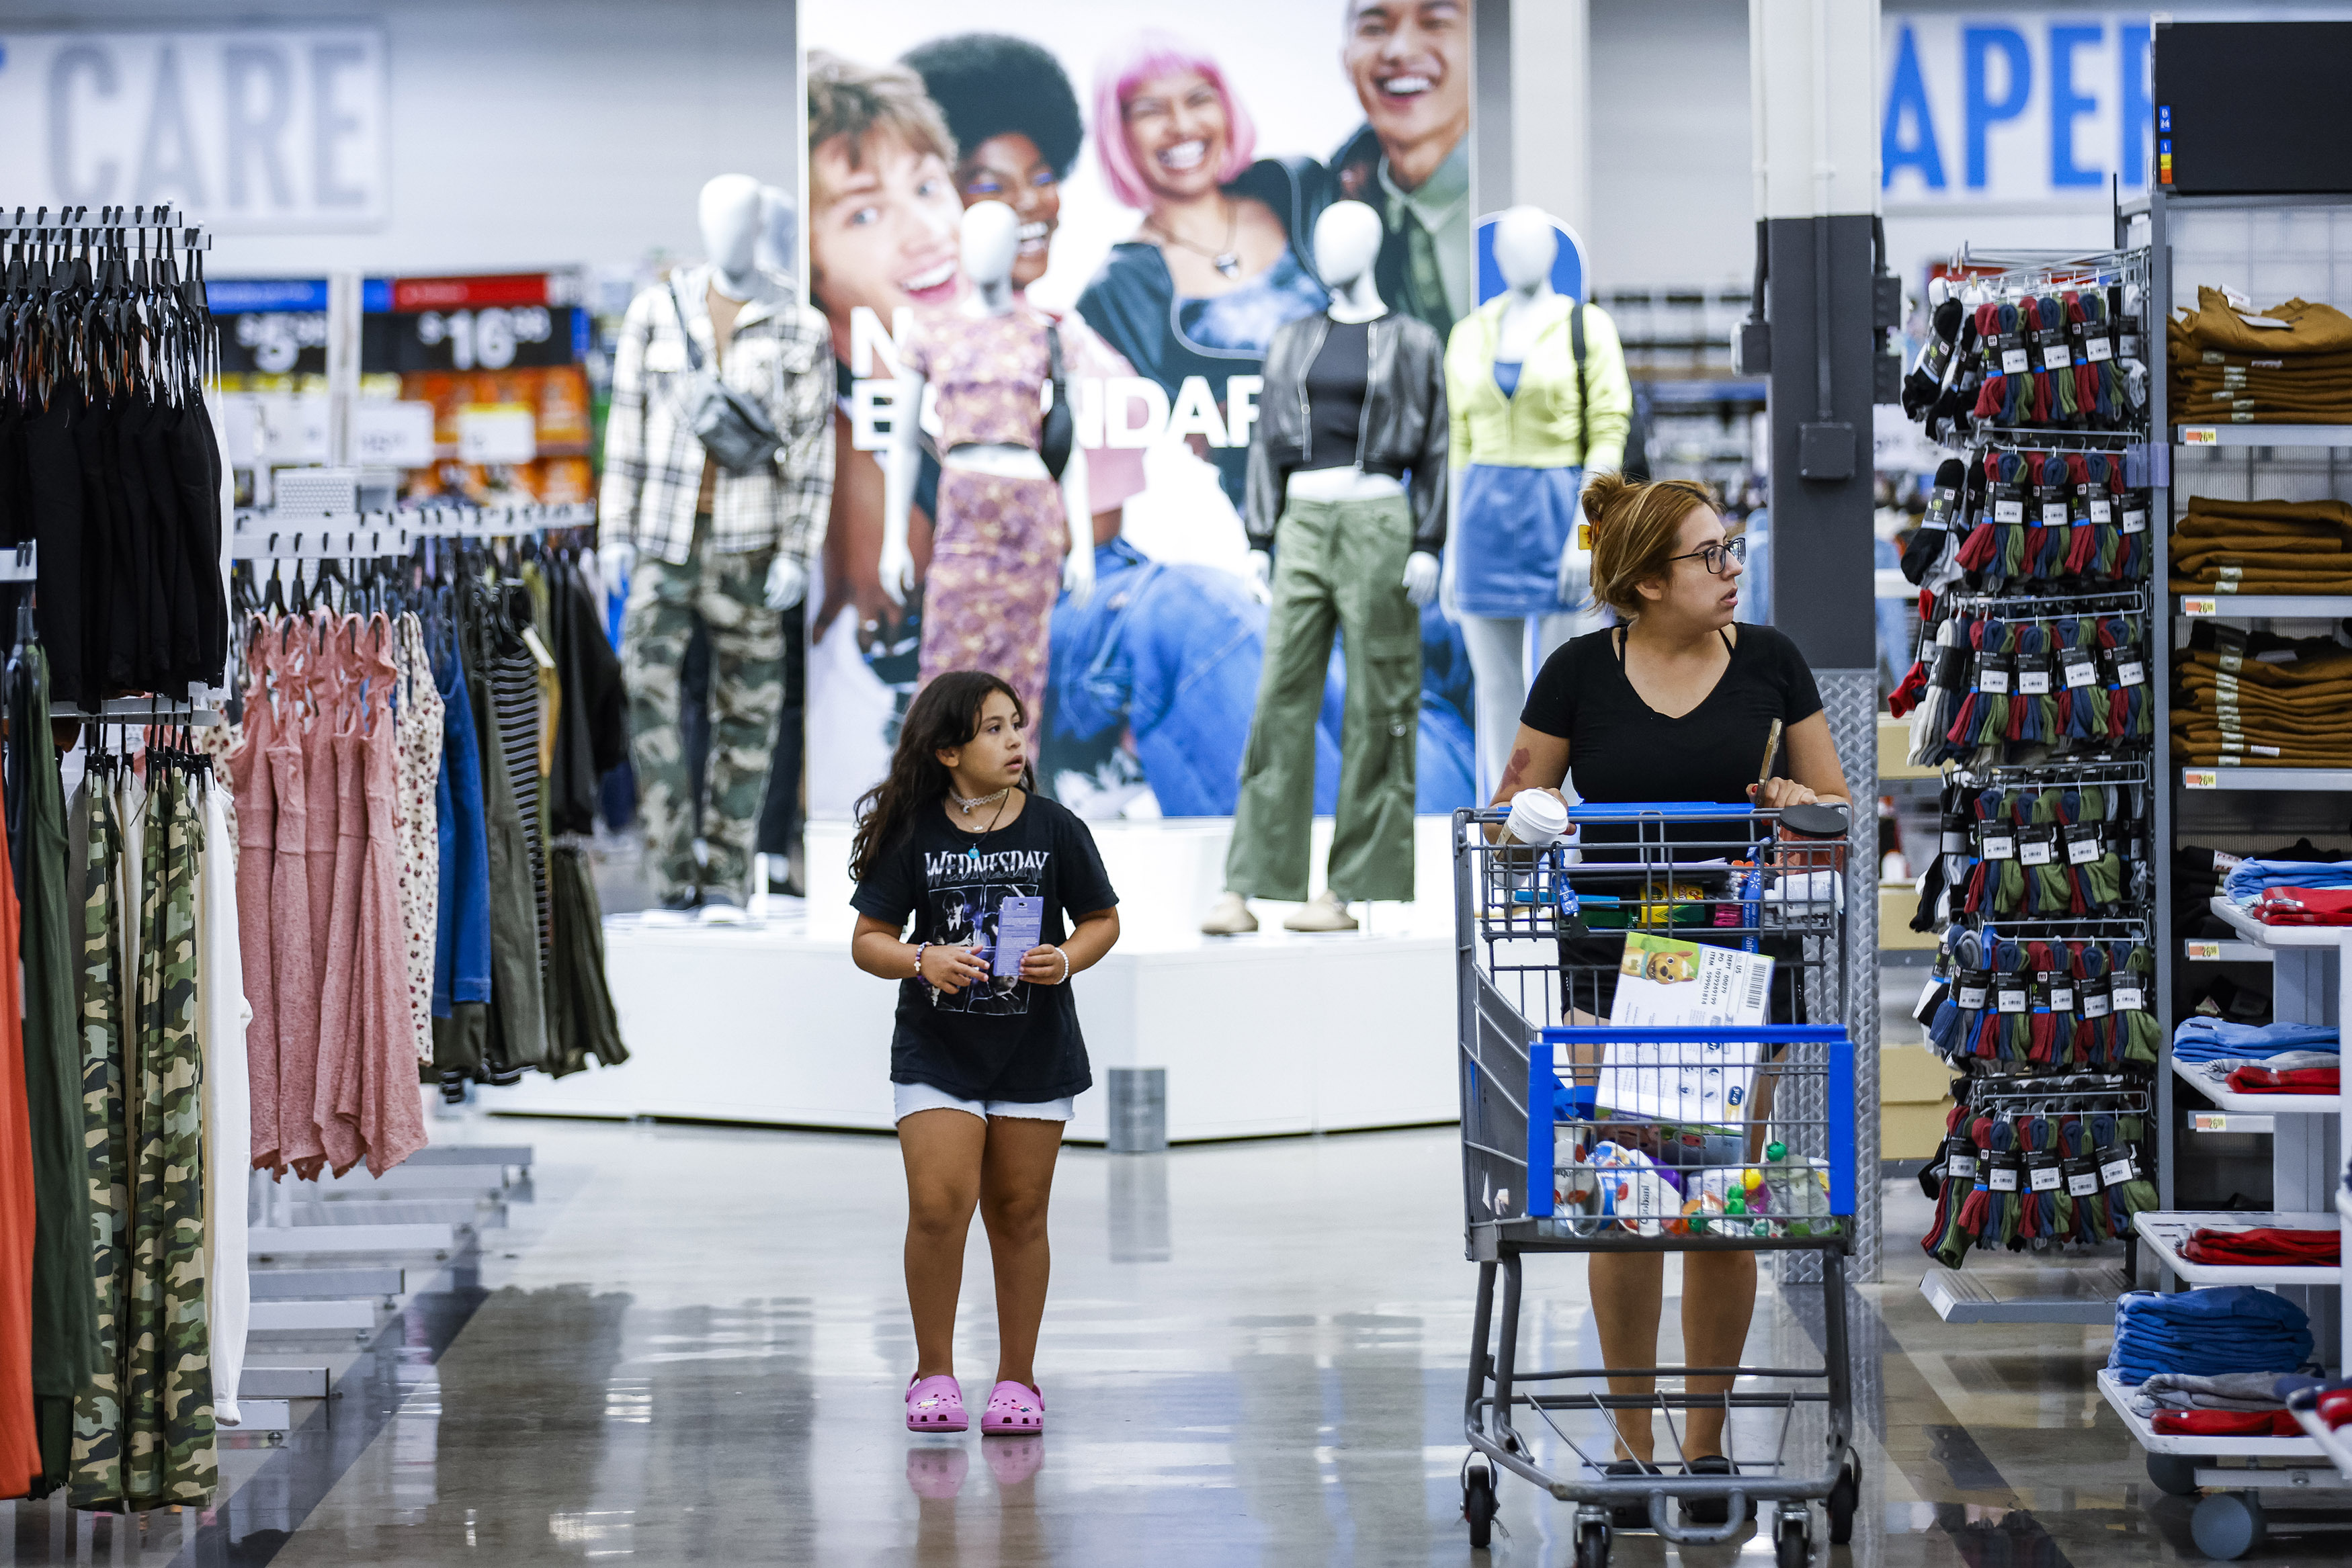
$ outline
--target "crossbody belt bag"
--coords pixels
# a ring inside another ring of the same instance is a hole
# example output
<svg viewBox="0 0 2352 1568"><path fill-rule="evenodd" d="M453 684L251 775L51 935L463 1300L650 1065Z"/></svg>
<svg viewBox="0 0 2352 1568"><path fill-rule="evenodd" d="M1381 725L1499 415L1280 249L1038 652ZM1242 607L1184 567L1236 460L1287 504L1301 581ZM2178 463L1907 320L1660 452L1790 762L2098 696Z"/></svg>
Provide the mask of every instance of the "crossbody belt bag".
<svg viewBox="0 0 2352 1568"><path fill-rule="evenodd" d="M1039 453L1050 476L1058 482L1066 469L1074 446L1075 426L1057 329L1049 324L1046 328L1051 399L1042 423Z"/></svg>
<svg viewBox="0 0 2352 1568"><path fill-rule="evenodd" d="M667 286L685 342L691 374L685 393L688 423L709 457L730 475L742 477L770 466L783 442L762 409L751 399L726 386L716 374L706 369L699 349L688 326L673 279Z"/></svg>

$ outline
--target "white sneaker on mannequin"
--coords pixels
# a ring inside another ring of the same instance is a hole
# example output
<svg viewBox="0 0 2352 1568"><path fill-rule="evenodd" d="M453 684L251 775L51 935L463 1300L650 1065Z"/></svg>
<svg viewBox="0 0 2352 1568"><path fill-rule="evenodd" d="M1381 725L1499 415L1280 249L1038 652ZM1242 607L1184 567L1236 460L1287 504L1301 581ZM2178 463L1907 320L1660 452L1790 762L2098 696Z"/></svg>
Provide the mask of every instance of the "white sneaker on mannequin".
<svg viewBox="0 0 2352 1568"><path fill-rule="evenodd" d="M1203 934L1213 936L1231 936L1255 933L1258 928L1258 921L1249 909L1246 898L1236 893L1227 892L1221 894L1202 921L1201 928Z"/></svg>
<svg viewBox="0 0 2352 1568"><path fill-rule="evenodd" d="M1359 928L1359 922L1349 913L1346 905L1327 889L1283 921L1285 929L1296 932L1318 933L1351 931Z"/></svg>

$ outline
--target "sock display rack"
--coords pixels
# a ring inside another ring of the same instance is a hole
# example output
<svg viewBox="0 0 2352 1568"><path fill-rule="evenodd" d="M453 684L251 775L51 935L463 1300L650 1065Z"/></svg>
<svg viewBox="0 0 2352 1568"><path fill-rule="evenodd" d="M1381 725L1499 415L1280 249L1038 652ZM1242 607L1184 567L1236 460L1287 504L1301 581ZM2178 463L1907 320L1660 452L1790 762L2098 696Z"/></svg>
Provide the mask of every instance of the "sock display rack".
<svg viewBox="0 0 2352 1568"><path fill-rule="evenodd" d="M2275 1290L2305 1307L2322 1363L2337 1369L2352 1364L2352 1326L2342 1308L2342 1266L2217 1267L2189 1262L2176 1244L2199 1225L2352 1229L2336 1200L2352 1117L2341 1094L2241 1095L2209 1070L2173 1058L2171 1028L2211 997L2242 1018L2245 1000L2269 991L2268 1021L2337 1025L2352 1012L2352 968L2344 960L2352 928L2263 925L2223 899L2202 897L2206 867L2188 865L2189 847L2250 856L2305 836L2325 850L2352 851L2352 768L2268 766L2257 748L2220 766L2196 766L2174 743L2176 678L2190 648L2244 658L2252 633L2329 637L2352 618L2352 596L2172 591L2170 538L2194 500L2352 500L2352 425L2189 422L2170 408L2171 377L2160 362L2151 382L2156 508L2167 526L2158 536L2155 573L2166 609L2150 677L2163 711L2156 726L2157 981L2167 1025L2157 1086L2160 1210L2135 1217L2163 1289L2237 1283ZM2169 309L2197 307L2199 287L2236 289L2258 309L2296 298L2352 308L2352 195L2175 196L2158 187L2146 204L2153 295ZM2347 1482L2315 1437L2164 1437L2130 1411L2126 1393L2103 1370L2099 1386L2145 1450L2150 1477L2162 1490L2200 1500L2190 1521L2197 1545L2210 1556L2232 1559L2259 1545L2268 1533L2347 1528ZM2329 1510L2287 1525L2265 1513L2265 1504Z"/></svg>
<svg viewBox="0 0 2352 1568"><path fill-rule="evenodd" d="M1922 591L1919 656L1891 706L1911 725L1910 762L1942 770L1939 852L1921 879L1915 928L1937 935L1937 957L1916 1015L1954 1073L1955 1114L1921 1184L1936 1203L1921 1291L1948 1322L2107 1323L2134 1268L2136 1215L2159 1207L2152 1169L2162 1026L2158 1009L2154 640L2159 620L2147 356L2150 258L2145 246L2084 254L1964 254L1934 287L1929 340L1904 384L1905 409L1947 453L1903 571Z"/></svg>

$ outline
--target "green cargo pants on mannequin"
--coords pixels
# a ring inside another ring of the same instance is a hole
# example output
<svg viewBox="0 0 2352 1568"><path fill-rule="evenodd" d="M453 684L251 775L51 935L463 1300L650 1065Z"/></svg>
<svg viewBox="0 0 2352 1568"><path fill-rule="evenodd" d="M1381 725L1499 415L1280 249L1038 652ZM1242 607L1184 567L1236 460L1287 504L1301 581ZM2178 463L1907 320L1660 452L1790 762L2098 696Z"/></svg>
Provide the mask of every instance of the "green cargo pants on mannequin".
<svg viewBox="0 0 2352 1568"><path fill-rule="evenodd" d="M1309 895L1309 852L1314 803L1315 736L1335 627L1343 634L1347 684L1341 738L1342 765L1327 884L1341 901L1412 899L1412 825L1421 667L1420 618L1401 586L1413 537L1408 499L1401 496L1369 500L1288 502L1276 526L1264 670L1247 749L1226 876L1227 890L1247 896L1303 903Z"/></svg>

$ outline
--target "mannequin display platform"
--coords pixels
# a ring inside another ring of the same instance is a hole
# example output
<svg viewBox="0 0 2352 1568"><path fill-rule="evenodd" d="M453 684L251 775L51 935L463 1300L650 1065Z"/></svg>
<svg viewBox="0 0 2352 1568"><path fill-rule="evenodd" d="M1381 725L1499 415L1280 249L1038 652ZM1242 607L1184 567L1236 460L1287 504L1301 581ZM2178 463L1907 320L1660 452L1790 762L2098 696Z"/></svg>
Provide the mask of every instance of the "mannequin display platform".
<svg viewBox="0 0 2352 1568"><path fill-rule="evenodd" d="M1355 924L1344 906L1353 900L1411 900L1414 885L1410 854L1421 669L1420 608L1434 597L1446 531L1445 408L1441 345L1427 325L1388 310L1372 280L1382 233L1377 213L1357 202L1329 206L1315 226L1316 263L1333 296L1328 311L1284 324L1270 344L1251 455L1244 520L1257 572L1272 580L1265 660L1227 865L1226 892L1200 927L1211 935L1239 935L1257 928L1245 900L1254 896L1303 903L1308 896L1314 724L1335 632L1343 632L1347 674L1339 792L1325 894L1285 923L1295 931L1346 930Z"/></svg>
<svg viewBox="0 0 2352 1568"><path fill-rule="evenodd" d="M722 918L740 914L783 700L782 617L805 596L810 552L822 537L834 478L833 360L824 322L801 301L790 279L754 260L776 217L751 176L719 175L703 187L698 212L709 261L642 291L630 304L615 350L599 512L606 580L630 582L622 647L630 702L632 753L651 873L666 906ZM705 374L758 406L781 441L770 463L744 475L724 471L693 434L688 401ZM698 630L710 639L710 747L698 811L681 731L681 671Z"/></svg>
<svg viewBox="0 0 2352 1568"><path fill-rule="evenodd" d="M1607 314L1557 293L1549 281L1559 243L1555 221L1536 208L1517 207L1502 214L1496 225L1493 252L1507 290L1456 324L1448 340L1446 371L1454 507L1444 603L1462 626L1475 673L1483 794L1498 781L1534 672L1562 642L1602 625L1606 616L1589 602L1590 557L1575 544L1583 476L1620 465L1630 419L1633 394L1622 347ZM1528 622L1535 622L1535 650L1529 660ZM1580 325L1583 353L1579 367L1576 337Z"/></svg>
<svg viewBox="0 0 2352 1568"><path fill-rule="evenodd" d="M1006 204L981 201L963 213L962 262L974 291L959 306L919 311L899 349L901 409L920 410L926 388L936 388L941 471L929 562L923 578L919 680L953 669L984 670L1010 682L1034 723L1042 712L1052 610L1065 589L1082 601L1091 591L1094 552L1090 524L1073 533L1067 518L1090 519L1085 451L1074 445L1057 482L1041 455L1044 397L1050 373L1052 324L1021 301L1012 281L1021 220ZM899 603L914 589L915 570L908 542L908 513L922 464L918 418L894 419L881 562L882 586Z"/></svg>
<svg viewBox="0 0 2352 1568"><path fill-rule="evenodd" d="M1250 943L1210 939L1195 927L1221 888L1230 819L1091 822L1113 884L1155 890L1122 904L1122 942L1078 982L1076 994L1097 1087L1078 1098L1073 1141L1103 1141L1114 1069L1160 1069L1165 1074L1168 1134L1174 1142L1444 1123L1458 1114L1457 1072L1452 1050L1429 1050L1454 1029L1451 901L1361 906L1366 929L1342 936L1296 936L1275 930ZM614 915L604 924L608 970L631 1061L557 1080L535 1074L486 1100L492 1111L625 1118L641 1115L867 1130L891 1126L891 1092L865 1053L842 1051L841 1040L881 1038L896 997L856 970L849 953L848 821L816 818L807 826L810 899L762 922L716 928ZM1423 882L1436 885L1450 874L1448 817L1417 818L1410 849ZM1323 851L1333 824L1317 822L1314 849Z"/></svg>

